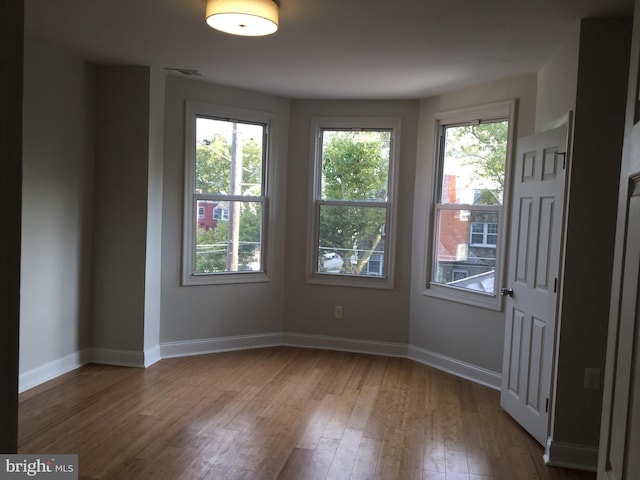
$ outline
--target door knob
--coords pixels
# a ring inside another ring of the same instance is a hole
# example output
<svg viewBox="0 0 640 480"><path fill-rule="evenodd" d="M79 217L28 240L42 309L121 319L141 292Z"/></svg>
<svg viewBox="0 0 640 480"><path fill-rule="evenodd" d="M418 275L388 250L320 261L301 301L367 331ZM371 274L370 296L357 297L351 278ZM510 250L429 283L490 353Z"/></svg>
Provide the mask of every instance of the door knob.
<svg viewBox="0 0 640 480"><path fill-rule="evenodd" d="M513 297L514 292L512 288L502 288L500 291L500 292L502 296L509 296Z"/></svg>

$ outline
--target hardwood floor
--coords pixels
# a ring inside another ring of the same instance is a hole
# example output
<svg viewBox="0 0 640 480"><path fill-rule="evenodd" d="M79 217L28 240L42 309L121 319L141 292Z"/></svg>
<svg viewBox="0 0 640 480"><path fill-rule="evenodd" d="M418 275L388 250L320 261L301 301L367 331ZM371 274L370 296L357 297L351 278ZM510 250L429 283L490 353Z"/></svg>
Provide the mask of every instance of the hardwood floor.
<svg viewBox="0 0 640 480"><path fill-rule="evenodd" d="M342 352L280 347L163 360L145 370L101 365L87 365L20 395L19 453L78 453L81 479L133 480L138 479L343 479L503 480L534 479L563 480L595 479L595 474L547 467L542 462L543 449L499 408L499 392L408 360Z"/></svg>

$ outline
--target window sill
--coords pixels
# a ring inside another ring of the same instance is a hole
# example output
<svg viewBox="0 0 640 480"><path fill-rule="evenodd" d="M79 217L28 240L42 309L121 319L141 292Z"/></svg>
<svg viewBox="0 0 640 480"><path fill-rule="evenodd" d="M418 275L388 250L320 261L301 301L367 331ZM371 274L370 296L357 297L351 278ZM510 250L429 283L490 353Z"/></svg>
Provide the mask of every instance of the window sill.
<svg viewBox="0 0 640 480"><path fill-rule="evenodd" d="M450 301L490 310L499 311L503 311L503 303L502 298L496 295L481 293L434 283L430 283L430 288L425 289L422 293L426 296Z"/></svg>
<svg viewBox="0 0 640 480"><path fill-rule="evenodd" d="M333 286L382 289L390 290L394 288L393 279L382 277L363 277L347 275L325 274L314 274L316 273L309 275L308 274L306 282L309 284Z"/></svg>
<svg viewBox="0 0 640 480"><path fill-rule="evenodd" d="M270 278L263 272L248 272L246 273L226 273L210 274L192 275L184 276L182 280L182 286L207 285L245 284L250 283L269 282Z"/></svg>

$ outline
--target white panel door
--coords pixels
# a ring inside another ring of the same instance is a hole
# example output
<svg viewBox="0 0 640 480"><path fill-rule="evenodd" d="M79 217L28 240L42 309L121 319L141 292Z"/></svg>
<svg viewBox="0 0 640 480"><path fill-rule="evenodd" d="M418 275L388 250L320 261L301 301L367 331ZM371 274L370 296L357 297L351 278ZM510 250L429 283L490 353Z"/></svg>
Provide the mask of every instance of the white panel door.
<svg viewBox="0 0 640 480"><path fill-rule="evenodd" d="M565 162L568 128L565 126L518 140L514 169L512 211L510 231L509 264L506 287L503 291L507 298L501 406L539 442L544 445L548 434L548 418L557 313L557 295L561 253L565 175Z"/></svg>

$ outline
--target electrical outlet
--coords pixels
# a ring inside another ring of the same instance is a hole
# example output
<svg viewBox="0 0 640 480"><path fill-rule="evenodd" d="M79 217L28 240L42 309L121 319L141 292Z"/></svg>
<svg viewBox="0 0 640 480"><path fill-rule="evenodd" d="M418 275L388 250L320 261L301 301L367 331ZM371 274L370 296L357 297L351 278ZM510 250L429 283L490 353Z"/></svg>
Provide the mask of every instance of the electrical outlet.
<svg viewBox="0 0 640 480"><path fill-rule="evenodd" d="M343 306L334 306L334 318L337 319L342 319L343 317Z"/></svg>
<svg viewBox="0 0 640 480"><path fill-rule="evenodd" d="M599 390L600 388L600 368L585 368L584 377L584 389Z"/></svg>

